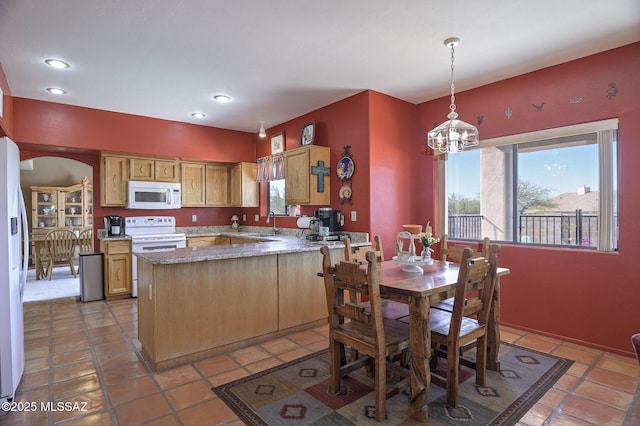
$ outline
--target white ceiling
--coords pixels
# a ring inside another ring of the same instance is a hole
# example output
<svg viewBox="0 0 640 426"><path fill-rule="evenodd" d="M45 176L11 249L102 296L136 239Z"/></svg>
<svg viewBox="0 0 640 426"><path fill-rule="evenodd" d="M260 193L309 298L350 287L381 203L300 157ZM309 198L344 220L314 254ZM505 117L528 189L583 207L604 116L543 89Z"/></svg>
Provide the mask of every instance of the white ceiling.
<svg viewBox="0 0 640 426"><path fill-rule="evenodd" d="M369 88L416 104L449 94L450 54L442 40L453 35L462 39L455 53L456 92L596 53L640 40L640 0L472 0L54 0L0 0L0 62L5 71L12 96L49 101L256 133L262 119L268 128ZM46 58L59 58L72 64L67 70L52 69L43 63ZM219 104L212 101L213 94L231 95L232 103ZM57 97L44 89L55 86L69 92ZM207 114L206 119L196 120L190 114L197 111Z"/></svg>

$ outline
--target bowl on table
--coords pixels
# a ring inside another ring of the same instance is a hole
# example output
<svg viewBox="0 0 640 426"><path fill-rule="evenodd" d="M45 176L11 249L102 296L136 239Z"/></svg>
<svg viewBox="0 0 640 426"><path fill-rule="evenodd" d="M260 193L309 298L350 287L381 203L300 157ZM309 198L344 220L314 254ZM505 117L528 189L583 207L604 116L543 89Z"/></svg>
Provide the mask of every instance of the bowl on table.
<svg viewBox="0 0 640 426"><path fill-rule="evenodd" d="M422 225L404 225L402 226L404 231L408 232L413 235L418 234L422 231Z"/></svg>

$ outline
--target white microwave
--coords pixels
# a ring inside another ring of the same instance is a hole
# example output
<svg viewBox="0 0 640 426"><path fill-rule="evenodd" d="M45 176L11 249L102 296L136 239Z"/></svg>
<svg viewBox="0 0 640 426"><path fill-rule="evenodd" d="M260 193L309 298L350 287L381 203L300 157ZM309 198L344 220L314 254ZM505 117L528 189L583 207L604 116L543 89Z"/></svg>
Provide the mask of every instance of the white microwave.
<svg viewBox="0 0 640 426"><path fill-rule="evenodd" d="M177 209L181 207L181 187L180 183L155 182L143 181L128 181L128 196L127 209Z"/></svg>

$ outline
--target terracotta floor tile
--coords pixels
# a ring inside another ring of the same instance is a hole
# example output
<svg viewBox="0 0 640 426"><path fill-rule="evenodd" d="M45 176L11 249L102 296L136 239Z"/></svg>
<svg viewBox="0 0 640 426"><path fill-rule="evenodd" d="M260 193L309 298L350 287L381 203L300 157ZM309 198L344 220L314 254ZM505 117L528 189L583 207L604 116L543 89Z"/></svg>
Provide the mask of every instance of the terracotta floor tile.
<svg viewBox="0 0 640 426"><path fill-rule="evenodd" d="M140 362L140 359L134 351L128 351L98 359L99 364L103 371L108 371L126 364Z"/></svg>
<svg viewBox="0 0 640 426"><path fill-rule="evenodd" d="M297 349L301 346L287 338L280 338L269 341L260 344L261 347L272 354L276 355Z"/></svg>
<svg viewBox="0 0 640 426"><path fill-rule="evenodd" d="M124 340L122 333L118 332L119 333L114 333L95 335L90 337L90 342L94 345L99 345L107 343L119 342Z"/></svg>
<svg viewBox="0 0 640 426"><path fill-rule="evenodd" d="M628 426L640 426L640 417L634 416L632 417L631 417L627 425Z"/></svg>
<svg viewBox="0 0 640 426"><path fill-rule="evenodd" d="M227 355L220 355L200 361L194 363L194 367L199 371L200 371L203 376L207 377L219 374L225 371L236 369L240 366L234 359Z"/></svg>
<svg viewBox="0 0 640 426"><path fill-rule="evenodd" d="M306 355L313 353L313 352L308 349L304 348L300 348L278 355L278 358L285 362L300 358Z"/></svg>
<svg viewBox="0 0 640 426"><path fill-rule="evenodd" d="M44 346L42 347L30 349L25 350L25 358L26 360L38 358L47 357L48 356L50 352L48 346Z"/></svg>
<svg viewBox="0 0 640 426"><path fill-rule="evenodd" d="M610 386L632 394L638 391L638 386L640 386L640 380L623 374L595 367L584 377L588 380Z"/></svg>
<svg viewBox="0 0 640 426"><path fill-rule="evenodd" d="M287 337L294 342L300 345L305 346L309 344L313 343L326 338L327 337L313 331L303 331L301 332L295 333L288 336Z"/></svg>
<svg viewBox="0 0 640 426"><path fill-rule="evenodd" d="M53 344L53 348L52 352L55 354L58 354L70 352L74 352L80 349L89 349L89 343L85 338L76 342L69 342L63 343Z"/></svg>
<svg viewBox="0 0 640 426"><path fill-rule="evenodd" d="M184 409L203 402L207 400L217 398L215 394L211 389L210 383L205 380L200 380L166 391L165 393L171 404L176 410Z"/></svg>
<svg viewBox="0 0 640 426"><path fill-rule="evenodd" d="M172 412L170 407L161 394L156 394L114 407L114 409L121 425L129 425L138 424L153 419L161 417Z"/></svg>
<svg viewBox="0 0 640 426"><path fill-rule="evenodd" d="M631 358L625 359L607 354L595 365L598 367L603 369L612 371L627 375L636 378L640 379L640 367L637 362Z"/></svg>
<svg viewBox="0 0 640 426"><path fill-rule="evenodd" d="M38 358L25 361L25 366L24 373L32 373L49 369L49 358L42 357L44 358Z"/></svg>
<svg viewBox="0 0 640 426"><path fill-rule="evenodd" d="M114 423L111 417L111 414L107 412L101 412L94 414L90 415L80 418L70 420L64 423L65 426L112 426Z"/></svg>
<svg viewBox="0 0 640 426"><path fill-rule="evenodd" d="M547 406L537 403L520 419L519 423L523 425L532 426L542 426L549 417L553 412L553 409Z"/></svg>
<svg viewBox="0 0 640 426"><path fill-rule="evenodd" d="M312 352L316 352L321 350L326 349L330 346L329 345L328 339L326 339L307 345L306 348L308 349Z"/></svg>
<svg viewBox="0 0 640 426"><path fill-rule="evenodd" d="M89 334L90 338L90 339L96 336L115 333L121 334L120 328L116 325L110 325L106 326L93 328L87 330Z"/></svg>
<svg viewBox="0 0 640 426"><path fill-rule="evenodd" d="M599 426L617 426L621 425L625 417L625 412L606 405L577 396L573 396L568 399L563 406L562 411L572 415L577 418L591 422Z"/></svg>
<svg viewBox="0 0 640 426"><path fill-rule="evenodd" d="M154 378L162 389L168 389L203 378L192 365L184 365L160 372L153 373Z"/></svg>
<svg viewBox="0 0 640 426"><path fill-rule="evenodd" d="M58 354L52 356L53 366L57 367L69 364L78 362L91 360L93 359L92 354L89 350L85 349L80 349L80 350Z"/></svg>
<svg viewBox="0 0 640 426"><path fill-rule="evenodd" d="M563 343L550 353L555 355L577 361L581 363L590 365L595 362L599 355L595 353L581 350L574 347L568 347Z"/></svg>
<svg viewBox="0 0 640 426"><path fill-rule="evenodd" d="M231 409L226 406L222 400L218 399L215 399L189 408L179 412L178 414L185 426L200 426L205 424L214 425L218 425L232 420L236 418L236 416Z"/></svg>
<svg viewBox="0 0 640 426"><path fill-rule="evenodd" d="M95 366L92 360L90 361L83 361L78 363L70 364L54 368L53 372L53 376L54 382L58 382L82 376L89 374L95 374L96 372Z"/></svg>
<svg viewBox="0 0 640 426"><path fill-rule="evenodd" d="M106 399L104 397L102 390L98 389L98 390L80 395L73 396L65 399L56 401L56 403L60 403L65 404L62 410L58 410L53 413L54 422L58 423L71 418L83 416L91 413L104 411L108 406Z"/></svg>
<svg viewBox="0 0 640 426"><path fill-rule="evenodd" d="M107 385L112 385L133 379L134 378L149 375L143 363L139 362L133 362L135 363L122 364L119 368L115 368L110 370L103 373L104 380Z"/></svg>
<svg viewBox="0 0 640 426"><path fill-rule="evenodd" d="M547 353L551 352L555 348L561 343L556 340L546 338L542 336L532 335L527 335L519 339L517 344L520 346Z"/></svg>
<svg viewBox="0 0 640 426"><path fill-rule="evenodd" d="M552 388L538 401L548 407L555 409L560 406L560 404L564 401L568 394L567 392Z"/></svg>
<svg viewBox="0 0 640 426"><path fill-rule="evenodd" d="M579 383L580 379L574 376L569 375L565 374L554 384L553 388L568 392L572 391L577 384Z"/></svg>
<svg viewBox="0 0 640 426"><path fill-rule="evenodd" d="M148 422L144 423L144 426L182 426L176 414L171 414L152 420Z"/></svg>
<svg viewBox="0 0 640 426"><path fill-rule="evenodd" d="M633 394L631 394L596 383L588 381L583 381L575 390L575 394L587 398L594 400L615 408L625 411L629 409L633 400Z"/></svg>
<svg viewBox="0 0 640 426"><path fill-rule="evenodd" d="M245 348L234 351L229 354L237 363L243 366L272 356L258 346L251 346L246 348Z"/></svg>
<svg viewBox="0 0 640 426"><path fill-rule="evenodd" d="M28 390L47 385L49 382L49 373L48 369L33 373L28 373L24 374L20 382L19 387L20 390Z"/></svg>
<svg viewBox="0 0 640 426"><path fill-rule="evenodd" d="M257 362L245 366L243 367L252 373L255 373L266 370L270 368L274 367L283 363L282 361L274 357L275 358L270 358L261 360Z"/></svg>
<svg viewBox="0 0 640 426"><path fill-rule="evenodd" d="M69 380L53 384L53 395L55 400L59 400L97 390L100 388L100 383L97 374L91 374Z"/></svg>
<svg viewBox="0 0 640 426"><path fill-rule="evenodd" d="M208 379L212 386L219 386L250 375L248 371L242 368L237 368L239 369L230 370L220 374L209 377Z"/></svg>
<svg viewBox="0 0 640 426"><path fill-rule="evenodd" d="M560 413L560 414L552 418L548 424L551 426L594 426L594 424L581 419L577 418L565 413Z"/></svg>
<svg viewBox="0 0 640 426"><path fill-rule="evenodd" d="M153 380L148 376L142 376L144 377L135 378L131 380L110 386L108 386L108 393L112 404L116 405L153 394L161 391Z"/></svg>
<svg viewBox="0 0 640 426"><path fill-rule="evenodd" d="M97 357L100 358L124 352L131 351L131 347L129 345L127 341L121 340L123 341L118 341L94 346L94 350Z"/></svg>
<svg viewBox="0 0 640 426"><path fill-rule="evenodd" d="M590 366L590 365L583 364L578 362L574 362L574 363L569 369L566 373L577 377L582 377Z"/></svg>

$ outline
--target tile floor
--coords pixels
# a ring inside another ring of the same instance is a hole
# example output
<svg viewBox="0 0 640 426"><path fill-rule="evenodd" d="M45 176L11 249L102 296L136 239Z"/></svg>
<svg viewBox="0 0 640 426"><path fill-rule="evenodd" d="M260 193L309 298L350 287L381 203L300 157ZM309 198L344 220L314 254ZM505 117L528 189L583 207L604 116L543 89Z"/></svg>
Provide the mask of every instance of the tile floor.
<svg viewBox="0 0 640 426"><path fill-rule="evenodd" d="M300 332L159 373L152 372L138 354L140 344L137 339L137 305L135 299L107 302L76 303L74 298L25 303L25 333L26 369L15 401L37 404L37 410L7 413L0 411L0 425L216 425L238 425L242 424L210 388L327 347L327 327ZM576 360L575 364L520 421L519 425L640 425L640 368L635 360L542 336L502 327L502 337L504 341ZM40 404L51 401L67 403L56 410L43 410Z"/></svg>

